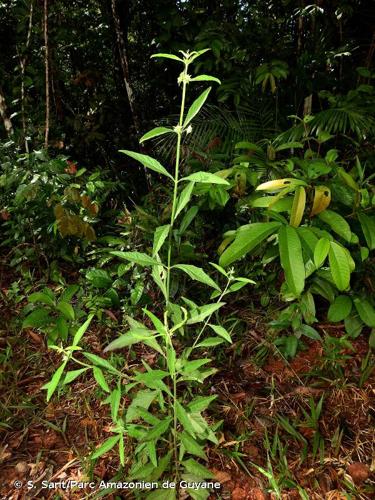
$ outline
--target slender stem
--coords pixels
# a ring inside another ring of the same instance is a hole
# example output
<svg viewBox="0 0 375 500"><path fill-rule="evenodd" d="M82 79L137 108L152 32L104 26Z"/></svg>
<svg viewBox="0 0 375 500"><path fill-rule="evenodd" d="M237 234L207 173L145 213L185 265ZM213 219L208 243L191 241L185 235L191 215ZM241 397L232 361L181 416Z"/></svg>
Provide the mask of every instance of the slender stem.
<svg viewBox="0 0 375 500"><path fill-rule="evenodd" d="M177 135L176 157L175 161L174 184L172 204L170 224L168 239L168 252L167 263L166 286L166 308L168 311L168 306L170 302L170 282L173 239L173 228L177 207L177 203L179 176L179 172L180 160L184 113L185 109L186 91L187 83L185 79L182 79L182 94L179 121L176 129ZM172 379L173 389L173 448L175 468L175 480L177 481L179 463L178 458L177 433L177 379L175 370L170 374ZM168 328L167 320L166 321L167 337L166 339L167 345L166 347L174 351L172 337ZM187 75L188 64L186 61L183 75Z"/></svg>
<svg viewBox="0 0 375 500"><path fill-rule="evenodd" d="M170 277L171 265L172 245L173 227L177 206L177 200L179 176L179 171L181 147L182 131L183 122L185 105L187 83L184 79L182 89L182 97L181 104L179 121L177 131L177 138L176 155L174 179L174 185L171 216L170 223L169 235L168 250L167 273L166 280L166 292L167 297L166 304L168 307L170 300ZM188 64L185 64L185 68L183 73L186 75L187 73Z"/></svg>

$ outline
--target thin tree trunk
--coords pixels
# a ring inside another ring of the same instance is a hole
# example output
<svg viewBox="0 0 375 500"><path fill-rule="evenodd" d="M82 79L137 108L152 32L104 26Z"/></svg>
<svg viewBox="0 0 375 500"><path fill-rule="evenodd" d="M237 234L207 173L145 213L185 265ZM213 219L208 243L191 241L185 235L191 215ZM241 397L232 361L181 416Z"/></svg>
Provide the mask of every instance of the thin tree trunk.
<svg viewBox="0 0 375 500"><path fill-rule="evenodd" d="M2 90L0 86L0 115L3 121L6 133L7 133L8 137L11 137L14 133L13 125L12 124L11 120L8 116L7 108L5 98Z"/></svg>
<svg viewBox="0 0 375 500"><path fill-rule="evenodd" d="M44 20L43 24L45 51L44 57L45 67L45 106L46 110L45 115L45 130L44 145L45 149L48 149L49 132L50 124L50 112L49 77L49 57L48 34L48 0L44 0Z"/></svg>
<svg viewBox="0 0 375 500"><path fill-rule="evenodd" d="M117 11L116 0L111 0L111 4L112 14L114 22L117 43L123 75L124 82L127 94L133 121L137 135L141 134L140 133L140 121L137 113L135 101L130 81L129 72L129 67L126 48L123 32L121 28L120 19Z"/></svg>
<svg viewBox="0 0 375 500"><path fill-rule="evenodd" d="M25 145L25 149L28 154L29 151L27 135L27 129L25 107L25 84L24 80L28 54L28 50L30 45L31 39L32 28L33 16L33 6L34 8L33 0L31 0L30 3L29 21L24 54L20 59L21 75L21 105L22 125Z"/></svg>

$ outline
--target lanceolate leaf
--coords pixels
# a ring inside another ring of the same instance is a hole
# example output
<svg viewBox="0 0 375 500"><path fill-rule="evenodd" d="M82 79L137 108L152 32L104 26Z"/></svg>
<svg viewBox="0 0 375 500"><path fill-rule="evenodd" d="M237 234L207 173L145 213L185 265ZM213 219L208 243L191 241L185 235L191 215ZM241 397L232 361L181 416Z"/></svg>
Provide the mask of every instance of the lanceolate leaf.
<svg viewBox="0 0 375 500"><path fill-rule="evenodd" d="M227 266L244 256L267 238L280 227L280 222L266 222L264 223L255 223L244 226L237 233L235 239L232 244L227 247L220 257L219 264L223 267Z"/></svg>
<svg viewBox="0 0 375 500"><path fill-rule="evenodd" d="M75 334L73 341L73 346L77 346L79 343L82 337L87 330L94 316L94 314L90 314L87 319L78 329Z"/></svg>
<svg viewBox="0 0 375 500"><path fill-rule="evenodd" d="M163 53L158 53L151 55L151 58L165 58L175 60L181 62L183 62L183 59L173 54Z"/></svg>
<svg viewBox="0 0 375 500"><path fill-rule="evenodd" d="M173 268L177 268L183 271L187 274L194 280L198 281L216 289L216 290L220 291L220 288L210 276L204 271L200 268L196 266L188 264L178 264L173 266Z"/></svg>
<svg viewBox="0 0 375 500"><path fill-rule="evenodd" d="M113 341L105 348L103 352L108 352L114 350L123 348L149 339L153 337L154 333L146 328L144 329L138 328L140 329L133 329L129 330L126 334L122 335L118 338Z"/></svg>
<svg viewBox="0 0 375 500"><path fill-rule="evenodd" d="M56 389L62 376L64 370L67 363L67 361L64 361L56 371L49 382L42 387L47 390L47 402L49 401Z"/></svg>
<svg viewBox="0 0 375 500"><path fill-rule="evenodd" d="M335 242L330 242L329 257L329 261L332 277L335 284L340 291L344 291L348 288L350 281L350 267L347 255L344 248Z"/></svg>
<svg viewBox="0 0 375 500"><path fill-rule="evenodd" d="M199 171L181 179L186 181L186 180L209 184L218 184L229 185L229 182L217 175L208 172L200 171Z"/></svg>
<svg viewBox="0 0 375 500"><path fill-rule="evenodd" d="M300 239L295 228L288 226L282 226L279 231L279 247L281 264L284 270L287 285L290 291L297 297L301 294L304 288L305 280L305 270Z"/></svg>
<svg viewBox="0 0 375 500"><path fill-rule="evenodd" d="M330 226L333 231L344 239L349 242L351 241L352 235L350 227L346 220L342 216L335 212L330 210L326 210L319 214L319 218L325 223Z"/></svg>
<svg viewBox="0 0 375 500"><path fill-rule="evenodd" d="M310 217L318 214L324 211L329 206L331 199L331 192L329 188L321 185L322 186L316 186L314 195L313 206L311 210Z"/></svg>
<svg viewBox="0 0 375 500"><path fill-rule="evenodd" d="M186 206L189 202L194 188L194 182L191 182L184 188L179 196L176 211L174 217L176 219L180 213Z"/></svg>
<svg viewBox="0 0 375 500"><path fill-rule="evenodd" d="M290 219L290 225L294 227L298 227L301 223L305 208L306 200L306 192L303 186L298 186L295 191L295 193L291 212Z"/></svg>
<svg viewBox="0 0 375 500"><path fill-rule="evenodd" d="M163 245L169 233L170 226L169 224L167 225L157 227L154 233L153 251L153 255L157 254Z"/></svg>
<svg viewBox="0 0 375 500"><path fill-rule="evenodd" d="M194 324L200 322L201 322L208 317L225 304L224 302L219 302L217 303L207 304L198 308L191 313L191 316L187 322L187 324Z"/></svg>
<svg viewBox="0 0 375 500"><path fill-rule="evenodd" d="M183 126L186 127L196 115L198 113L205 102L211 89L211 87L209 87L192 103L185 118Z"/></svg>
<svg viewBox="0 0 375 500"><path fill-rule="evenodd" d="M220 86L221 82L218 78L208 75L200 75L191 79L191 81L213 81L219 84Z"/></svg>
<svg viewBox="0 0 375 500"><path fill-rule="evenodd" d="M121 259L127 260L133 262L142 266L147 266L162 265L155 259L144 253L140 252L131 252L115 251L111 251L110 254L118 257Z"/></svg>
<svg viewBox="0 0 375 500"><path fill-rule="evenodd" d="M94 452L91 458L94 459L98 458L110 450L116 445L120 438L120 435L116 435L109 438Z"/></svg>
<svg viewBox="0 0 375 500"><path fill-rule="evenodd" d="M155 137L169 133L174 133L173 129L168 128L164 127L156 127L145 134L141 137L140 142L141 143L147 140L151 139Z"/></svg>
<svg viewBox="0 0 375 500"><path fill-rule="evenodd" d="M140 162L143 166L158 173L166 176L173 180L173 176L156 160L146 155L127 150L120 150L120 152L125 154Z"/></svg>

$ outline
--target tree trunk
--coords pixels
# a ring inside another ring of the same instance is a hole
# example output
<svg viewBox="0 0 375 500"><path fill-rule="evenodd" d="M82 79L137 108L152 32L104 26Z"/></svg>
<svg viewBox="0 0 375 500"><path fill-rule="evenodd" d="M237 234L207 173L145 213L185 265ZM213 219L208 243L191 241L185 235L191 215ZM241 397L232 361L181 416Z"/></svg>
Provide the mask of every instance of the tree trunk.
<svg viewBox="0 0 375 500"><path fill-rule="evenodd" d="M3 121L4 127L8 137L12 136L14 132L12 123L10 118L8 117L7 108L4 95L2 90L0 86L0 115Z"/></svg>
<svg viewBox="0 0 375 500"><path fill-rule="evenodd" d="M44 52L45 72L45 110L46 108L45 117L45 126L44 145L45 149L48 149L49 134L50 122L50 103L49 86L50 88L49 79L49 57L48 34L48 0L44 0L43 30L44 34L45 54Z"/></svg>
<svg viewBox="0 0 375 500"><path fill-rule="evenodd" d="M130 81L128 59L127 54L124 34L121 28L120 18L117 9L116 0L111 0L111 5L112 13L116 35L117 44L123 76L125 86L134 125L137 135L140 135L140 130L141 130L139 117L136 109L136 105L132 88Z"/></svg>
<svg viewBox="0 0 375 500"><path fill-rule="evenodd" d="M31 0L30 2L29 21L24 54L20 59L21 77L21 105L22 125L25 147L27 154L29 151L27 133L26 113L25 108L25 74L28 55L28 50L30 46L32 29L33 21L33 14L34 0Z"/></svg>

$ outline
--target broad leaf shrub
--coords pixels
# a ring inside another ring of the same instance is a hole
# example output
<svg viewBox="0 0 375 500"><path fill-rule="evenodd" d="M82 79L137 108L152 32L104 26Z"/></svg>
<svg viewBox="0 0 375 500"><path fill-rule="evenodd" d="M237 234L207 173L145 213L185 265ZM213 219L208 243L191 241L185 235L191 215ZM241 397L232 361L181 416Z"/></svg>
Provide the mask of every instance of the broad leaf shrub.
<svg viewBox="0 0 375 500"><path fill-rule="evenodd" d="M204 465L207 461L205 447L208 442L219 444L215 431L221 423L211 424L204 414L216 395L199 395L199 389L207 378L216 372L206 354L219 345L232 342L231 333L220 322L219 311L224 306L227 295L253 282L251 279L236 277L231 269L227 270L215 263L210 263L211 275L201 267L176 260L175 244L186 229L191 215L189 205L195 186L228 186L229 182L222 177L206 171L200 171L184 176L180 175L181 144L183 135L191 131L191 122L204 104L211 89L207 88L187 107L187 89L190 84L208 81L220 83L216 78L208 75L190 76L189 69L196 59L207 50L196 52L181 52L181 56L169 54L157 54L153 57L168 58L182 64L183 69L178 79L182 94L179 121L174 128L155 128L140 138L142 142L162 134L175 134L177 141L174 172L170 173L159 161L146 155L126 150L123 153L165 178L170 184L173 194L169 222L157 227L154 232L151 253L135 250L108 250L110 256L120 260L119 270L125 265L147 270L160 293L165 306L144 307L142 320L127 316L128 331L121 334L106 346L104 353L141 346L157 353L157 361L154 367L142 359L143 369L117 368L111 361L84 350L84 334L93 318L93 313L79 326L74 323L74 311L65 300L53 298L49 292L43 291L30 297L31 302L44 302L40 315L44 317L49 308L63 320L72 322L65 335L49 337L62 339L67 346L63 347L58 343L49 346L61 353L62 362L46 386L48 401L59 386L70 383L89 369L105 395L104 403L109 405L113 426L113 435L94 451L91 458L95 460L112 448L117 447L121 466L127 466L127 477L132 480L158 481L164 476L177 482L181 479L198 483L212 478L212 474ZM175 285L176 276L180 280L185 277L209 292L209 301L198 304L179 293ZM110 287L110 275L96 271L86 273L86 278L99 288ZM188 488L191 498L208 498L209 490ZM134 450L130 464L125 449L125 442L134 442ZM157 489L147 496L152 499L166 498L165 490ZM32 327L34 310L25 320L24 326ZM167 490L168 498L176 498L177 490ZM125 397L131 399L130 404L125 405Z"/></svg>
<svg viewBox="0 0 375 500"><path fill-rule="evenodd" d="M37 258L39 251L48 253L48 257L55 254L70 260L76 247L86 248L88 244L96 239L95 227L100 218L100 207L109 194L113 186L113 182L105 180L105 172L95 171L90 173L85 168L81 168L64 156L50 158L45 151L35 151L29 154L5 154L1 155L0 174L0 226L2 234L1 246L5 247L29 250L26 254L27 258ZM15 264L24 256L14 255Z"/></svg>
<svg viewBox="0 0 375 500"><path fill-rule="evenodd" d="M365 277L371 266L371 255L375 247L374 193L371 184L372 176L368 176L358 157L351 163L339 160L340 152L334 149L328 150L324 157L319 155L320 144L317 151L310 148L310 141L306 140L302 143L285 143L268 152L266 157L259 145L243 142L236 145L242 152L239 162L243 169L250 170L261 162L268 163L269 180L257 185L254 192L242 200L242 206L247 208L255 221L241 226L224 234L224 239L219 248L219 264L225 268L255 252L259 256L268 254L268 262L279 262L284 278L280 291L282 300L292 303L272 325L285 330L292 329L294 334L283 339L285 355L294 355L298 344L297 339L303 335L315 339L321 338L318 332L312 325L317 321L315 300L317 296L324 298L326 318L332 322L344 321L347 338L356 338L366 326L375 328L375 310L367 289ZM279 160L275 157L278 151L302 151L307 144L303 157L292 156ZM370 337L370 345L374 348L375 338L373 329ZM227 178L233 173L229 168L222 177ZM286 176L277 177L280 173Z"/></svg>

